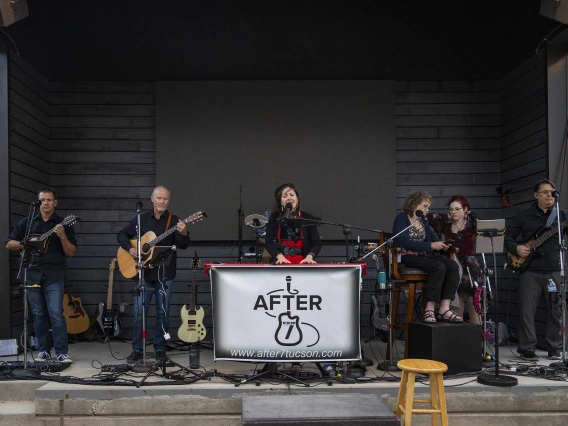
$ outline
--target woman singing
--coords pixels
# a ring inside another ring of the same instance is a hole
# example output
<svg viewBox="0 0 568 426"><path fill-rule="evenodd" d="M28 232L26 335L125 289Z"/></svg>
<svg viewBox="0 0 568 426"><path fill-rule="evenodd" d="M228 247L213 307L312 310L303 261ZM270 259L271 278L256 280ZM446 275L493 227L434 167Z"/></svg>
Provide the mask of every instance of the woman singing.
<svg viewBox="0 0 568 426"><path fill-rule="evenodd" d="M463 319L450 309L450 301L454 298L459 282L459 267L456 262L440 254L439 250L446 250L450 247L439 240L434 231L424 219L417 221L418 215L425 216L431 206L432 198L427 192L419 191L407 196L403 208L404 212L399 214L395 219L392 230L395 235L410 226L411 227L394 239L395 245L402 248L402 256L401 260L406 266L423 270L429 274L428 284L425 296L426 306L424 322L429 323L435 323L436 319L443 322L461 323ZM436 302L439 302L439 313L436 318L434 311Z"/></svg>
<svg viewBox="0 0 568 426"><path fill-rule="evenodd" d="M448 214L440 213L429 213L427 217L439 238L444 236L446 240L453 240L453 246L459 249L457 258L462 267L462 276L458 291L460 306L456 310L459 315L463 316L465 296L467 296L469 318L471 323L480 324L480 315L481 311L479 301L474 306L474 296L479 297L482 287L481 270L474 253L475 239L477 231L477 219L470 209L470 203L464 195L456 195L450 198Z"/></svg>
<svg viewBox="0 0 568 426"><path fill-rule="evenodd" d="M300 219L315 219L312 215L300 209L300 196L294 184L287 183L278 187L275 191L275 206L269 219L266 229L266 250L271 254L274 264L285 264L316 263L315 258L321 250L321 242L316 224L303 221Z"/></svg>

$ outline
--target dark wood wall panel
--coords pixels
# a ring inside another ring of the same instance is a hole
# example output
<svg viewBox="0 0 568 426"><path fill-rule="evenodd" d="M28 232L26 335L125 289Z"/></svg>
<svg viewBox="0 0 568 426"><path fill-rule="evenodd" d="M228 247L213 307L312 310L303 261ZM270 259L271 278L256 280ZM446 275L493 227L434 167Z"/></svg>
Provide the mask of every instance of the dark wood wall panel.
<svg viewBox="0 0 568 426"><path fill-rule="evenodd" d="M30 202L37 198L37 190L50 184L50 136L48 81L21 57L17 57L10 62L9 92L10 166L10 226L15 225L19 220L28 215ZM23 299L20 291L16 290L11 293L11 323L12 337L17 337L23 330ZM10 258L11 274L10 284L16 288L20 282L16 278L18 267L18 257L14 252Z"/></svg>
<svg viewBox="0 0 568 426"><path fill-rule="evenodd" d="M446 82L438 81L416 82L404 81L397 83L396 102L397 146L397 205L402 206L405 197L412 192L424 189L434 197L434 210L445 211L451 195L461 193L468 197L473 208L481 218L499 217L501 202L494 189L500 185L500 83L492 81L480 82Z"/></svg>
<svg viewBox="0 0 568 426"><path fill-rule="evenodd" d="M501 131L502 144L501 153L502 187L512 190L509 198L513 206L508 208L503 208L503 216L507 219L513 218L519 211L528 207L534 200L534 185L536 181L548 177L547 98L547 77L546 58L533 56L514 70L503 79L501 91L502 96L501 111L502 120ZM509 269L501 270L501 287L500 294L502 302L500 308L502 313L501 320L506 322L510 329L516 330L518 314L518 273L513 274ZM540 305L536 316L538 340L544 339L544 327L546 319L544 306Z"/></svg>

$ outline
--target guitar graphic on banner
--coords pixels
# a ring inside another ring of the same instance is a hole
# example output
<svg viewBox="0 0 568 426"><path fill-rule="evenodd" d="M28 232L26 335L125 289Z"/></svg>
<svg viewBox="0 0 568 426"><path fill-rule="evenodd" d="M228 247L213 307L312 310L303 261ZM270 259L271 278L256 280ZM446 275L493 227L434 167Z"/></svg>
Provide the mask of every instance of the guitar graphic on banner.
<svg viewBox="0 0 568 426"><path fill-rule="evenodd" d="M274 336L277 343L283 346L297 346L303 339L303 333L299 326L300 322L299 316L292 316L290 311L282 312L278 317L278 326ZM295 295L299 293L299 290L291 288L292 277L287 275L286 280L288 294Z"/></svg>

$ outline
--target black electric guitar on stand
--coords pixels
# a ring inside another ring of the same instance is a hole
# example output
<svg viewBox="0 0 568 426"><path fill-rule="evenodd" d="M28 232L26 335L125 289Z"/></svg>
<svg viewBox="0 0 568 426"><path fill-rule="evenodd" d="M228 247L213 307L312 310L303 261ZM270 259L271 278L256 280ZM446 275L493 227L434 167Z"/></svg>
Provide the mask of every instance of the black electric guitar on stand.
<svg viewBox="0 0 568 426"><path fill-rule="evenodd" d="M114 272L117 259L113 258L109 266L109 279L107 299L106 304L104 302L100 302L98 308L98 316L96 320L96 326L99 334L105 337L104 342L105 344L112 337L118 336L122 330L118 309L113 309L112 299L114 276Z"/></svg>

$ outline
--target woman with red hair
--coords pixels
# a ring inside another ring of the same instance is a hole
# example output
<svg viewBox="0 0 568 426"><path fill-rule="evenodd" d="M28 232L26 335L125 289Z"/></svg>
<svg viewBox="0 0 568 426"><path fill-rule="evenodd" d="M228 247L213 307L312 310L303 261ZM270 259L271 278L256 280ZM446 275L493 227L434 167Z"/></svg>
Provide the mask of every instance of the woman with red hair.
<svg viewBox="0 0 568 426"><path fill-rule="evenodd" d="M480 317L481 311L479 301L474 304L474 298L479 298L482 284L481 271L479 264L475 256L475 239L477 232L477 217L471 212L470 203L464 195L455 195L449 200L449 213L428 213L428 219L440 239L453 240L452 245L460 250L456 257L462 267L462 274L458 292L460 306L455 309L458 314L463 317L464 304L467 299L469 317L471 323L480 324Z"/></svg>

